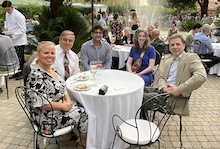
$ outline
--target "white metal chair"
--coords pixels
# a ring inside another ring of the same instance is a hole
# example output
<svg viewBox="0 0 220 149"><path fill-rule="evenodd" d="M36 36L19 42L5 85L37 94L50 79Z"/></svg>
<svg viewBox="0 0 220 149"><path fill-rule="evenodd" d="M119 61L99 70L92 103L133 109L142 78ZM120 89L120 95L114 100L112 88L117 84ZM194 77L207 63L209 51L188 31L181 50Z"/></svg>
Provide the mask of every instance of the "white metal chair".
<svg viewBox="0 0 220 149"><path fill-rule="evenodd" d="M170 116L172 113L173 108L168 103L166 99L169 97L169 94L164 93L156 95L150 98L142 104L142 105L137 111L134 119L124 120L119 116L115 114L112 118L112 121L113 127L115 131L115 136L112 147L114 149L114 143L117 135L121 140L122 140L127 143L130 144L130 148L135 147L137 146L141 148L141 146L149 146L157 141L158 141L159 146L160 148L160 136L163 129ZM141 110L146 110L144 111L146 118L147 119L139 119L139 115ZM120 121L122 122L120 125L116 126L116 121ZM156 111L161 111L159 112Z"/></svg>
<svg viewBox="0 0 220 149"><path fill-rule="evenodd" d="M33 103L40 99L42 101L39 101L43 104L45 100L48 102L52 109L53 109L53 108L51 104L47 98L40 93L27 87L23 86L20 86L15 89L15 93L18 101L28 118L34 130L33 141L34 141L33 146L34 149L39 149L38 140L38 135L39 135L45 138L56 138L58 149L60 149L60 137L75 130L78 130L78 124L74 123L71 125L60 129L54 130L56 131L52 130L56 127L56 118L54 114L55 111L53 110L52 111L51 117L47 120L48 127L45 129L44 130L45 125L42 124L46 121L42 121L41 117L39 116L42 114L42 110L35 110L37 109L32 107Z"/></svg>
<svg viewBox="0 0 220 149"><path fill-rule="evenodd" d="M10 48L6 51L4 55L4 59L3 60L5 65L1 65L1 67L5 68L5 71L0 71L0 76L5 78L5 81L7 93L7 99L9 99L8 88L8 80L9 76L13 75L19 72L20 72L19 67L19 60L17 56L17 54L14 48L15 47L12 47Z"/></svg>

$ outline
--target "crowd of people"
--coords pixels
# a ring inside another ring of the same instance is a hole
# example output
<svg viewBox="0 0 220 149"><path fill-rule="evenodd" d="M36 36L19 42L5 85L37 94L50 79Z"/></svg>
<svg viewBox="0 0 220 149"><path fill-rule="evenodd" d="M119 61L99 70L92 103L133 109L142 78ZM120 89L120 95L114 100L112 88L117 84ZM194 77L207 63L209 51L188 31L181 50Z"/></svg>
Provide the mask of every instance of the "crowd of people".
<svg viewBox="0 0 220 149"><path fill-rule="evenodd" d="M131 9L131 19L127 28L120 20L118 13L111 14L108 18L107 12L102 12L99 20L99 24L92 27L91 33L92 39L82 44L81 49L81 62L83 71L87 71L91 69L89 65L90 61L100 61L105 69L111 69L112 65L111 44L131 44L131 49L126 64L126 71L140 76L144 81L146 87L151 86L155 81L155 93L160 93L162 92L171 94L177 102L173 112L178 115L185 116L189 116L189 99L192 92L203 84L207 78L207 74L205 70L220 62L220 58L214 55L214 50L211 44L211 41L208 36L212 30L208 24L203 25L196 23L185 39L179 34L178 24L175 20L175 16L170 16L170 29L165 40L164 40L160 34L159 22L156 22L145 29L141 27L136 11ZM78 103L69 96L66 88L65 81L71 76L80 72L78 56L71 50L74 44L76 38L73 32L69 30L65 30L60 34L58 46L49 41L41 41L38 45L35 58L30 65L31 70L25 82L25 85L41 93L48 98L54 110L65 115L57 120L57 125L54 129L62 128L72 124L73 121L79 123L79 127L82 143L78 145L78 149L86 145L86 135L88 124L88 117L83 106ZM24 60L24 47L27 42L25 21L25 17L21 13L15 9L10 1L5 0L2 5L6 12L6 22L4 27L4 31L11 31L10 35L0 35L0 43L6 45L0 47L0 58L3 54L9 47L15 47L18 56L13 59L20 59L20 69L23 70ZM42 105L39 101L35 101L32 106L38 110L43 110L42 121L46 121L51 110L46 102ZM166 49L166 41L168 41L170 54L166 55L163 61L158 61L156 53L163 55ZM133 64L141 57L141 64L139 70L133 68ZM200 59L205 57L212 59L212 63L202 63ZM156 76L154 69L156 64L160 64ZM145 93L143 101L147 100L151 94ZM109 32L115 37L114 42L109 36ZM107 19L110 20L110 28L106 23ZM0 66L0 72L6 69ZM11 21L16 17L20 18L15 21ZM67 140L64 136L62 140ZM68 140L72 136L67 136Z"/></svg>

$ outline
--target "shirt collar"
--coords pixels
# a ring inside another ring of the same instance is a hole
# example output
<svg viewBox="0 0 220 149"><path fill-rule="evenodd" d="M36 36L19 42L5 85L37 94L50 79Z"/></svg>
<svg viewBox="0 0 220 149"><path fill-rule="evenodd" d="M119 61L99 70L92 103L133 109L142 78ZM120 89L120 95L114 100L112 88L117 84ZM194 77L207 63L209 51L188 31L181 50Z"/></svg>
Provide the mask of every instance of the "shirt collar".
<svg viewBox="0 0 220 149"><path fill-rule="evenodd" d="M177 60L178 62L181 58L183 54L183 52L178 56L173 58L174 62L175 61Z"/></svg>
<svg viewBox="0 0 220 149"><path fill-rule="evenodd" d="M64 52L65 51L61 48L60 44L58 45L57 46L57 54L63 54ZM67 55L69 52L68 50Z"/></svg>

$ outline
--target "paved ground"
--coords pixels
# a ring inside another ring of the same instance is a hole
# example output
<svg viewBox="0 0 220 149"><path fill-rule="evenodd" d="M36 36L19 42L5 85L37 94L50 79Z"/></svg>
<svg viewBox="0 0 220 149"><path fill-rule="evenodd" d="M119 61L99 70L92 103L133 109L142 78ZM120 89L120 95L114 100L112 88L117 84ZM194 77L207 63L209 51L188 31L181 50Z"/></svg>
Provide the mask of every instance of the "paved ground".
<svg viewBox="0 0 220 149"><path fill-rule="evenodd" d="M209 75L207 80L202 87L195 91L192 95L190 101L190 110L191 112L189 117L183 117L183 148L190 149L210 148L216 149L220 148L220 77L213 75ZM32 139L33 131L31 126L29 122L17 101L15 97L14 91L15 87L20 85L20 82L13 79L9 81L10 99L7 99L5 86L3 86L4 92L0 94L0 149L32 149ZM161 148L168 149L172 149L179 148L179 117L172 116L167 125L163 133L161 138L164 143L161 143ZM57 147L54 140L47 140L46 145L43 145L43 141L41 138L41 148L53 149ZM63 146L63 149L76 148L75 144L73 142L72 144Z"/></svg>

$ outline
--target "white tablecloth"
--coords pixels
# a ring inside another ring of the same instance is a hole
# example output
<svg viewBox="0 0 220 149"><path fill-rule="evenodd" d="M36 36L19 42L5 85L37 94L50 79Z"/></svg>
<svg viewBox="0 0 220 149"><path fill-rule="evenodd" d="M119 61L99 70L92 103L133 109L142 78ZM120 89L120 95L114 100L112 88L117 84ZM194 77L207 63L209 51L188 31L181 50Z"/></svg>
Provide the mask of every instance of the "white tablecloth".
<svg viewBox="0 0 220 149"><path fill-rule="evenodd" d="M67 87L70 94L73 94L76 99L83 105L89 117L89 123L87 135L87 149L106 149L110 148L113 141L114 136L114 132L112 124L112 115L117 114L126 120L134 117L137 110L141 105L143 96L144 81L138 76L131 73L125 71L115 70L100 70L99 74L96 75L96 80L77 81L73 79L84 73L92 78L90 72L84 72L70 77L66 82ZM78 91L74 90L74 85L79 83L84 83L92 85L90 90L84 91ZM98 95L99 88L104 85L108 85L108 92L104 95ZM117 140L115 146L114 144L114 149L123 149L125 144L121 141Z"/></svg>
<svg viewBox="0 0 220 149"><path fill-rule="evenodd" d="M210 74L218 74L216 75L220 76L220 63L217 64L210 68L209 73ZM215 55L219 57L220 57L220 43L212 43L212 45L215 50L214 56Z"/></svg>
<svg viewBox="0 0 220 149"><path fill-rule="evenodd" d="M118 67L119 69L124 67L125 65L125 61L128 57L130 52L131 47L122 45L115 45L112 49L112 56L115 57L119 57L119 62Z"/></svg>

